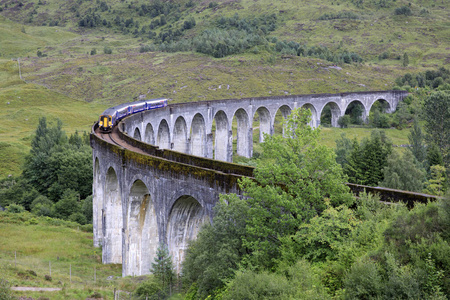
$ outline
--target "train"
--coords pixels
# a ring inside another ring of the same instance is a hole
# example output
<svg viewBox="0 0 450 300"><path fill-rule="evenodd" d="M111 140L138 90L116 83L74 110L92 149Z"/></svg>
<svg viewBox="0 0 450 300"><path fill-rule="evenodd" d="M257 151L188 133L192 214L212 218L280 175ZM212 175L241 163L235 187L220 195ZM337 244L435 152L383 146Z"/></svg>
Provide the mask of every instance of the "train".
<svg viewBox="0 0 450 300"><path fill-rule="evenodd" d="M104 133L108 133L112 131L113 126L114 126L123 118L132 114L144 111L149 110L160 108L167 106L168 99L164 98L159 98L155 99L143 100L121 104L120 105L109 108L102 113L99 118L99 130Z"/></svg>

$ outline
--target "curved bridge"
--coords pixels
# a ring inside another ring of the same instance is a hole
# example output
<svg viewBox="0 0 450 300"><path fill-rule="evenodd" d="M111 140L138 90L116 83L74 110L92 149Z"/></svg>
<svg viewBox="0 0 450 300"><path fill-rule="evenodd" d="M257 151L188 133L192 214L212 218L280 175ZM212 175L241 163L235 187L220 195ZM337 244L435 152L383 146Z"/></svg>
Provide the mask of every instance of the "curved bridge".
<svg viewBox="0 0 450 300"><path fill-rule="evenodd" d="M236 154L251 158L253 150L253 130L259 130L259 141L263 141L263 133L274 134L275 115L287 116L293 108L304 107L312 111L311 127L319 126L321 113L326 105L330 105L332 116L332 125L336 127L338 119L352 102L357 101L363 105L363 118L367 118L373 104L378 101L387 103L387 112L393 112L407 93L403 91L380 91L372 92L304 95L226 100L176 104L157 110L143 112L127 117L109 134L101 134L95 125L91 136L91 145L93 149L94 175L93 189L94 215L94 246L102 246L102 263L122 263L122 276L148 274L158 246L162 244L167 245L178 273L189 241L195 238L202 223L212 220L212 209L222 193L240 193L237 182L241 176L252 176L253 168L230 163L233 153L233 139L236 139Z"/></svg>

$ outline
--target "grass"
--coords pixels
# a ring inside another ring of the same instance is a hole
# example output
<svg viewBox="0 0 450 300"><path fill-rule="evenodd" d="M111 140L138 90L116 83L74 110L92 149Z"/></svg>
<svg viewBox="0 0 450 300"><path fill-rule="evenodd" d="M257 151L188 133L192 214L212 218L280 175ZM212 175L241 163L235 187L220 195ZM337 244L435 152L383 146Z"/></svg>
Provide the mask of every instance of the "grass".
<svg viewBox="0 0 450 300"><path fill-rule="evenodd" d="M93 232L83 232L77 224L43 217L37 217L27 213L16 214L0 212L0 271L2 279L6 279L12 286L49 287L58 287L63 289L59 292L13 292L17 296L25 295L29 297L47 297L51 299L84 299L97 291L111 299L115 287L124 289L124 285L135 286L116 278L121 276L121 265L102 265L101 260L101 248L93 248ZM51 266L51 281L45 280L45 275L50 275ZM96 280L94 283L94 268L96 273ZM107 280L108 276L113 276L113 280ZM72 272L70 277L70 267Z"/></svg>
<svg viewBox="0 0 450 300"><path fill-rule="evenodd" d="M2 125L0 128L0 179L9 175L16 175L20 174L21 168L25 155L29 152L31 139L40 118L45 116L49 122L53 122L58 118L63 121L63 128L69 136L77 130L81 132L85 131L90 133L90 128L97 117L108 105L95 104L77 100L53 91L43 86L31 83L27 83L19 79L18 65L17 61L0 60L0 117L2 121Z"/></svg>
<svg viewBox="0 0 450 300"><path fill-rule="evenodd" d="M0 23L0 115L3 121L0 130L0 179L10 175L18 175L39 117L46 116L49 120L62 119L67 133L90 130L90 126L105 108L116 104L130 101L142 95L148 98L167 97L171 103L179 102L292 94L327 93L392 89L397 76L445 66L450 62L448 55L450 27L448 7L432 0L386 1L387 7L380 7L376 0L366 0L361 7L347 0L327 0L318 2L311 0L274 2L266 0L219 1L216 9L208 8L209 2L198 3L192 8L181 7L179 20L156 29L155 33L177 26L190 17L195 17L197 26L185 33L190 38L210 27L220 15L231 16L237 13L242 17L251 17L274 13L278 16L278 28L267 37L270 42L272 37L314 45L323 45L336 51L354 51L366 59L363 65L342 65L340 70L327 68L333 64L318 58L285 56L274 54L263 47L254 53L250 52L218 59L196 53L139 53L139 46L152 42L146 38L135 38L130 34L121 34L117 27L109 28L80 29L77 25L76 11L82 15L90 8L98 6L96 2L83 1L79 6L70 1L62 3L57 0L49 0L39 4L24 0L23 7L1 4ZM111 10L99 14L110 21L118 14L124 19L133 18L143 26L154 20L146 16L140 16L123 1L108 1ZM323 14L351 12L358 16L357 20L340 19L332 20L318 20ZM395 16L394 9L409 4L413 12L412 16ZM324 143L333 146L336 133L324 130ZM394 144L401 144L407 134L392 132ZM407 52L411 63L405 68L397 58ZM389 52L389 59L377 60L381 52ZM61 26L47 26L51 20L61 20ZM20 57L22 80L18 76L19 70L16 57ZM111 47L113 54L103 54L103 47ZM139 0L132 3L137 6L146 2ZM37 57L38 49L47 57ZM96 55L89 54L94 47L97 51ZM354 136L363 136L363 129Z"/></svg>

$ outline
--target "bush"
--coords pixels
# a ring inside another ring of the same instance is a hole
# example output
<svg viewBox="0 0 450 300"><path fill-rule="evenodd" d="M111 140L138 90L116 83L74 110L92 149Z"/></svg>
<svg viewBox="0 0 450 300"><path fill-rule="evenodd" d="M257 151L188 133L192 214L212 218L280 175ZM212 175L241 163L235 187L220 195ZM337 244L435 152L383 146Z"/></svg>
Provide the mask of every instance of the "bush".
<svg viewBox="0 0 450 300"><path fill-rule="evenodd" d="M378 271L378 265L374 262L368 259L366 259L355 263L351 268L344 281L345 291L345 299L376 299L381 298L382 290L382 279Z"/></svg>
<svg viewBox="0 0 450 300"><path fill-rule="evenodd" d="M0 279L0 299L5 300L10 300L14 299L11 292L9 282L3 279Z"/></svg>
<svg viewBox="0 0 450 300"><path fill-rule="evenodd" d="M105 46L104 49L104 54L112 54L113 50L110 48Z"/></svg>
<svg viewBox="0 0 450 300"><path fill-rule="evenodd" d="M294 295L295 288L285 277L277 274L272 274L267 272L257 273L253 271L247 271L237 273L235 279L228 284L227 291L223 298L224 299L286 299Z"/></svg>
<svg viewBox="0 0 450 300"><path fill-rule="evenodd" d="M395 12L395 15L401 15L410 16L412 15L412 11L411 11L410 7L406 6L403 6L399 8L396 8L394 12Z"/></svg>
<svg viewBox="0 0 450 300"><path fill-rule="evenodd" d="M163 291L161 287L161 284L156 281L152 276L150 279L138 285L138 286L134 293L135 294L140 298L138 299L149 299L154 300L161 299L163 295Z"/></svg>
<svg viewBox="0 0 450 300"><path fill-rule="evenodd" d="M338 125L342 128L347 128L350 123L350 117L349 115L345 115L340 117L339 117L338 121Z"/></svg>
<svg viewBox="0 0 450 300"><path fill-rule="evenodd" d="M25 211L24 207L22 205L18 205L18 204L13 203L11 204L10 205L6 207L7 211L11 213L21 213Z"/></svg>

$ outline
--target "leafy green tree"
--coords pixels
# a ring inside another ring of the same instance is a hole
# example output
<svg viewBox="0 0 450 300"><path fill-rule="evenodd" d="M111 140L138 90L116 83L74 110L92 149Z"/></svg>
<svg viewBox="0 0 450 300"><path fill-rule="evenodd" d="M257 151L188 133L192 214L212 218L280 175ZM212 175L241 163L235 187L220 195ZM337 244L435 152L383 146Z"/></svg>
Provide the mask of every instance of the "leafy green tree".
<svg viewBox="0 0 450 300"><path fill-rule="evenodd" d="M79 194L75 191L70 189L68 189L64 191L60 200L54 204L53 209L53 215L59 218L61 218L67 220L72 214L80 212Z"/></svg>
<svg viewBox="0 0 450 300"><path fill-rule="evenodd" d="M159 281L162 285L163 290L166 290L173 282L175 278L175 274L173 268L172 259L166 246L162 245L158 247L157 252L151 267L151 272Z"/></svg>
<svg viewBox="0 0 450 300"><path fill-rule="evenodd" d="M384 178L379 184L384 187L409 191L416 192L421 192L426 178L426 172L419 164L413 155L410 151L404 153L401 158L394 150L389 156L387 160L387 164L383 170Z"/></svg>
<svg viewBox="0 0 450 300"><path fill-rule="evenodd" d="M46 196L54 202L58 201L66 189L72 189L78 191L83 199L91 194L92 184L92 167L91 150L88 145L87 134L80 136L77 132L68 138L62 130L62 124L59 119L54 127L48 127L45 118L41 118L34 137L32 141L32 149L26 159L22 177L37 190L41 194Z"/></svg>
<svg viewBox="0 0 450 300"><path fill-rule="evenodd" d="M337 122L341 129L342 128L347 128L350 123L351 122L350 117L349 115L345 115L340 117L339 116L338 122Z"/></svg>
<svg viewBox="0 0 450 300"><path fill-rule="evenodd" d="M48 128L46 118L44 117L39 119L39 124L36 130L35 135L31 143L31 147L30 154L25 159L25 164L23 172L23 177L41 193L45 195L51 183L56 180L56 176L48 167L50 157L57 147L62 145L67 142L67 138L65 134L62 130L62 123L59 119L54 127Z"/></svg>
<svg viewBox="0 0 450 300"><path fill-rule="evenodd" d="M450 164L450 93L444 91L440 91L432 94L428 97L425 100L423 108L423 115L425 122L425 129L428 134L427 139L429 144L434 143L439 147L443 157L445 165L448 168Z"/></svg>
<svg viewBox="0 0 450 300"><path fill-rule="evenodd" d="M309 220L326 209L325 198L330 199L331 205L336 206L352 201L341 166L336 163L333 150L318 144L320 130L310 128L309 123L311 111L302 109L295 109L284 123L285 136L265 136L265 140L262 145L263 151L257 162L254 179L245 178L241 180L241 185L250 207L247 225L247 234L244 239L246 245L253 253L246 257L248 263L261 268L273 268L280 253L280 236L294 234L300 225Z"/></svg>
<svg viewBox="0 0 450 300"><path fill-rule="evenodd" d="M372 261L368 259L365 259L357 262L353 265L348 273L344 283L345 287L345 299L377 299L381 298L382 294L382 286L383 288L382 278L378 271L378 267L377 263Z"/></svg>
<svg viewBox="0 0 450 300"><path fill-rule="evenodd" d="M346 137L345 133L341 133L341 138L336 140L336 147L335 152L336 156L336 160L343 168L348 162L348 158L352 150L353 145L351 140L350 139Z"/></svg>
<svg viewBox="0 0 450 300"><path fill-rule="evenodd" d="M446 177L445 168L442 166L438 165L434 165L430 167L431 171L431 177L425 184L425 189L422 191L425 193L439 196L443 196L446 189L445 182L446 184Z"/></svg>
<svg viewBox="0 0 450 300"><path fill-rule="evenodd" d="M359 145L355 139L353 145L353 149L348 159L348 164L344 167L344 171L348 176L350 182L359 184L375 186L384 179L383 169L386 165L388 156L392 151L392 144L388 139L383 131L372 131L370 139L364 138Z"/></svg>
<svg viewBox="0 0 450 300"><path fill-rule="evenodd" d="M185 281L189 284L196 283L197 294L200 298L204 298L208 295L213 294L215 290L221 289L227 280L233 278L235 271L239 268L239 264L243 256L247 253L247 249L243 245L242 239L246 234L246 225L249 207L247 202L234 194L221 195L221 198L214 208L214 216L212 224L208 224L204 225L198 235L196 240L191 242L187 251L185 259L183 263L183 274Z"/></svg>
<svg viewBox="0 0 450 300"><path fill-rule="evenodd" d="M437 145L433 143L427 149L427 154L426 159L427 157L427 162L428 166L439 165L444 165L444 164L441 152Z"/></svg>
<svg viewBox="0 0 450 300"><path fill-rule="evenodd" d="M427 154L425 143L424 145L425 137L425 136L421 129L420 125L417 119L415 120L414 121L414 127L413 127L408 135L408 139L411 146L408 148L417 160L418 162L422 163L425 161L426 157L426 152Z"/></svg>
<svg viewBox="0 0 450 300"><path fill-rule="evenodd" d="M283 237L283 260L295 261L299 256L313 262L323 262L336 259L346 239L348 239L354 229L360 222L355 216L354 211L343 205L336 208L329 206L322 214L311 219L309 222L301 224L295 235Z"/></svg>

